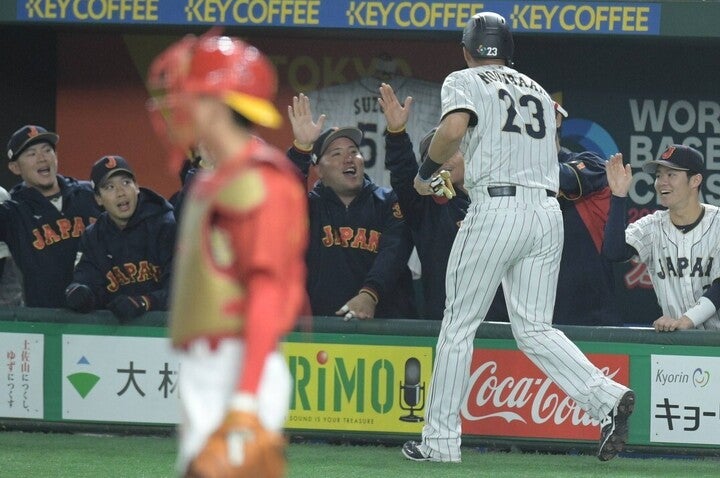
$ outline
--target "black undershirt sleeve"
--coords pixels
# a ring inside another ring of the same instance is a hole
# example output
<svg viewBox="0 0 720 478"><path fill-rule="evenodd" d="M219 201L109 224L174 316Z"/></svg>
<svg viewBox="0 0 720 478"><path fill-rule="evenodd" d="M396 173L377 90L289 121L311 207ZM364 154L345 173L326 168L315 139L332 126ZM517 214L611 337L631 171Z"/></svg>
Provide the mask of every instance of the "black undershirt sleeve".
<svg viewBox="0 0 720 478"><path fill-rule="evenodd" d="M720 279L715 279L712 284L705 292L703 296L709 299L714 305L716 309L720 309Z"/></svg>

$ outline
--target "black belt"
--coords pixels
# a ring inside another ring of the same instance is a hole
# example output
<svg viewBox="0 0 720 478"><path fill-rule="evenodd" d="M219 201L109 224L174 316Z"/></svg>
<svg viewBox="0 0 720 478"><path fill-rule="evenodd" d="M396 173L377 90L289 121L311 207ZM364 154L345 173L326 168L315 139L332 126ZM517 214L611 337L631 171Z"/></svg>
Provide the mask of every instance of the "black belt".
<svg viewBox="0 0 720 478"><path fill-rule="evenodd" d="M516 186L495 186L493 187L488 187L487 190L490 197L515 196L517 190ZM545 190L548 197L555 197L556 193L550 190Z"/></svg>

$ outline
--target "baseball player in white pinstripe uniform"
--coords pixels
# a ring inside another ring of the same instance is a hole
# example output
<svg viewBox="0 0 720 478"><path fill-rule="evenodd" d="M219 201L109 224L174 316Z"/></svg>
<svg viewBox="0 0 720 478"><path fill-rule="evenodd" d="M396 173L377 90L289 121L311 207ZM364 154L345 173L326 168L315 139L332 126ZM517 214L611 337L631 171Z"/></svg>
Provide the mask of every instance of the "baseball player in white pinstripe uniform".
<svg viewBox="0 0 720 478"><path fill-rule="evenodd" d="M429 157L421 166L414 185L420 194L432 194L432 174L459 148L465 153L465 185L471 198L470 208L451 249L446 280L447 296L444 317L437 345L422 442L408 441L403 447L403 455L410 460L459 462L461 458L461 430L460 409L467 395L474 337L489 308L494 294L502 281L513 334L520 349L588 414L601 422L602 430L598 456L602 461L612 459L624 446L628 432L628 418L634 407L635 394L626 387L611 380L595 367L569 339L551 325L563 239L563 220L555 194L558 189L559 170L555 140L556 126L554 103L544 89L533 80L511 68L513 48L512 36L503 16L485 11L471 18L463 34L464 57L469 68L449 74L442 87L442 119L429 148Z"/></svg>
<svg viewBox="0 0 720 478"><path fill-rule="evenodd" d="M656 331L663 332L694 328L720 331L720 268L714 265L720 261L720 208L699 202L699 192L705 172L704 159L698 151L689 147L675 144L668 147L657 161L647 161L642 170L655 176L655 188L661 205L668 208L643 217L625 228L627 195L632 181L630 165L623 166L623 154L613 155L606 166L608 181L613 195L602 252L613 261L623 261L635 257L647 266L663 315L652 323Z"/></svg>

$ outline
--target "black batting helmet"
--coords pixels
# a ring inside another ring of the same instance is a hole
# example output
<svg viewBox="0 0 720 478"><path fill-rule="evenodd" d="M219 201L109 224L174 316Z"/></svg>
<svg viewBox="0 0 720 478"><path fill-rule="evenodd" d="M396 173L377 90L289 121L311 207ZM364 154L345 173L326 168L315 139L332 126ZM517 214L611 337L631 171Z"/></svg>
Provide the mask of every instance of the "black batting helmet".
<svg viewBox="0 0 720 478"><path fill-rule="evenodd" d="M513 38L506 20L501 15L491 12L483 12L475 15L468 21L464 29L462 40L462 46L466 48L472 57L478 59L494 58L505 59L506 65L513 66L512 60L514 48Z"/></svg>

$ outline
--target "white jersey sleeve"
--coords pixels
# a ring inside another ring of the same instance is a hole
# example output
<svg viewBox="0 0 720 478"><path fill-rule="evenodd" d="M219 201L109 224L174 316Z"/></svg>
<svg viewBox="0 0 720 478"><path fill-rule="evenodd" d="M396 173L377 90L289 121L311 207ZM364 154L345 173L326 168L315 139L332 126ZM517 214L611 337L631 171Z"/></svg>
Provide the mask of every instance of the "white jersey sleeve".
<svg viewBox="0 0 720 478"><path fill-rule="evenodd" d="M677 318L693 307L715 280L720 278L720 208L705 204L704 216L699 224L685 234L672 224L668 211L658 211L630 224L626 230L626 242L637 250L640 261L646 264L650 276L663 314ZM697 328L720 330L720 316L717 312Z"/></svg>
<svg viewBox="0 0 720 478"><path fill-rule="evenodd" d="M456 110L468 110L472 117L466 134L461 144L461 149L465 156L465 185L468 189L497 185L513 185L557 191L559 187L559 167L557 158L556 125L553 101L543 88L527 76L511 68L500 65L488 65L452 72L444 81L442 89L442 117Z"/></svg>
<svg viewBox="0 0 720 478"><path fill-rule="evenodd" d="M471 126L476 125L478 115L475 102L470 95L471 91L469 84L469 79L472 78L461 71L456 71L447 76L443 83L441 91L442 117L455 110L467 110L473 113L475 117L471 120Z"/></svg>

